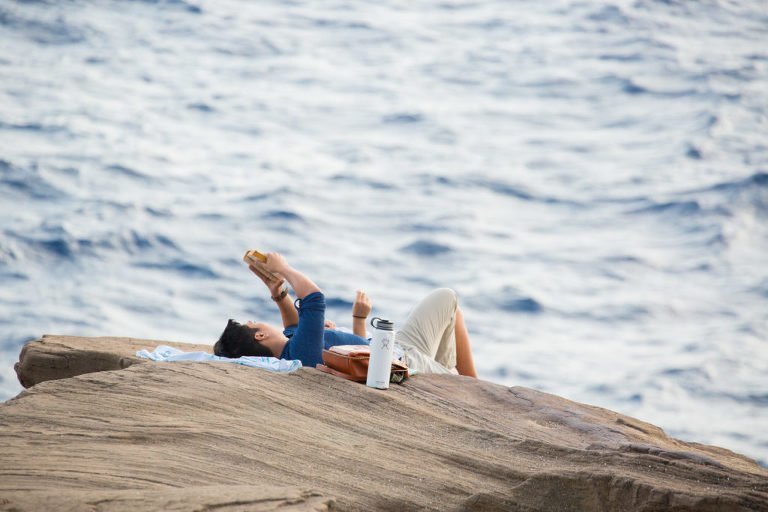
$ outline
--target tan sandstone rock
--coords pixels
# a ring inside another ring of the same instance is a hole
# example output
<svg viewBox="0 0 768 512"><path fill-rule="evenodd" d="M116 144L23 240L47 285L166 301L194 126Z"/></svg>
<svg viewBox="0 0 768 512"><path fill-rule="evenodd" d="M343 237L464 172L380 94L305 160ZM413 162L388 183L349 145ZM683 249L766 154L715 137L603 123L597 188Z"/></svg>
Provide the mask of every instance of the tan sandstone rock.
<svg viewBox="0 0 768 512"><path fill-rule="evenodd" d="M185 351L213 351L210 345L196 345L185 343L115 337L83 337L59 335L46 335L24 345L15 368L20 384L28 388L40 382L76 376L86 373L123 369L134 364L149 361L135 356L140 349L152 349L161 344L175 347Z"/></svg>
<svg viewBox="0 0 768 512"><path fill-rule="evenodd" d="M25 346L19 366L21 382L40 382L31 368L41 368L46 346L54 346L52 361L81 361L63 366L61 379L40 383L0 406L0 510L273 510L261 507L291 504L297 510L318 510L605 511L768 511L768 473L750 459L724 449L671 439L659 428L630 417L525 388L508 388L484 381L450 375L421 375L382 392L305 367L288 375L224 363L133 363L131 354L141 348L152 349L161 342L118 339L94 339L48 337ZM94 372L69 378L73 366L84 371L90 347L94 347ZM56 370L39 370L48 379L55 379ZM23 359L33 356L38 363L29 366ZM200 348L179 344L183 350Z"/></svg>

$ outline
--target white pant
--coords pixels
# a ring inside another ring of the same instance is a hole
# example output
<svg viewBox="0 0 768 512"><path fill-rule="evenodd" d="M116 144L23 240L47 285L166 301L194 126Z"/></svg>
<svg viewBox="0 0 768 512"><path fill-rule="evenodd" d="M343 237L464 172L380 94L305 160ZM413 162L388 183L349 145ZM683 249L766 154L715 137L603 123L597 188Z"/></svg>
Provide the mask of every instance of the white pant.
<svg viewBox="0 0 768 512"><path fill-rule="evenodd" d="M397 329L395 340L405 351L402 359L409 368L420 373L456 373L456 352L455 327L457 304L457 296L453 290L446 288L441 288L430 293L415 307L401 328Z"/></svg>

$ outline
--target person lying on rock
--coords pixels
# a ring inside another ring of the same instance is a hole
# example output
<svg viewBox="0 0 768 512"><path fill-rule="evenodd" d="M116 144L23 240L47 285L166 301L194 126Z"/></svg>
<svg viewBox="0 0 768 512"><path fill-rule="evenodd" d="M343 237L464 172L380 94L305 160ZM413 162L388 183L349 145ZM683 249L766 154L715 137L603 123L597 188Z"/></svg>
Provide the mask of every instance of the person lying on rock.
<svg viewBox="0 0 768 512"><path fill-rule="evenodd" d="M265 283L278 307L282 318L283 328L261 322L241 324L231 319L213 348L216 355L233 358L244 356L264 356L300 360L304 366L314 367L322 362L322 351L336 345L351 345L370 344L365 337L366 320L371 310L370 300L364 292L358 291L352 308L353 334L337 330L335 324L325 319L326 302L322 290L306 276L289 265L285 258L277 253L267 253L264 269L284 276L280 280L270 281L251 265L249 269ZM458 305L456 293L452 289L442 288L430 293L416 306L402 326L396 330L396 353L410 369L423 373L456 373L477 378L472 355L469 337L462 312ZM287 279L298 299L295 303L282 286Z"/></svg>

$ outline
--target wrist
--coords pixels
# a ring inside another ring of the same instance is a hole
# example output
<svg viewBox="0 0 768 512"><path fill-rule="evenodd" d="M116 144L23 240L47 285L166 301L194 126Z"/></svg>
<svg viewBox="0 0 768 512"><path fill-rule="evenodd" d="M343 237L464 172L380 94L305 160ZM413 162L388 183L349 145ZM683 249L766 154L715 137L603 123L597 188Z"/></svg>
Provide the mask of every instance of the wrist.
<svg viewBox="0 0 768 512"><path fill-rule="evenodd" d="M281 302L287 296L288 292L288 288L283 288L281 292L278 294L271 297L273 301L277 302Z"/></svg>

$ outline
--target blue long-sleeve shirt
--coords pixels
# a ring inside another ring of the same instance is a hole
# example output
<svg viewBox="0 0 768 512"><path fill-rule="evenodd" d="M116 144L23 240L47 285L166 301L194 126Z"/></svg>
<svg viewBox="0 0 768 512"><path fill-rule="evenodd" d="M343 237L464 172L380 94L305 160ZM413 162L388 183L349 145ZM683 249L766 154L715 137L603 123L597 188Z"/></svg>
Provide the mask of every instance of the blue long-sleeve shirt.
<svg viewBox="0 0 768 512"><path fill-rule="evenodd" d="M313 292L300 300L297 307L299 314L298 324L286 327L284 333L289 339L282 351L280 359L299 359L303 365L313 367L317 364L322 364L322 351L336 345L352 345L369 344L369 341L362 337L353 334L331 329L324 329L326 304L324 295L320 292Z"/></svg>

